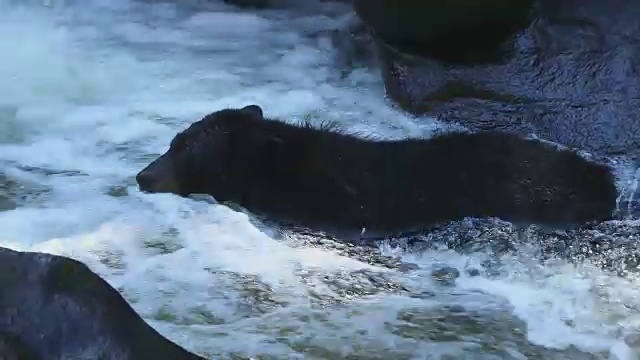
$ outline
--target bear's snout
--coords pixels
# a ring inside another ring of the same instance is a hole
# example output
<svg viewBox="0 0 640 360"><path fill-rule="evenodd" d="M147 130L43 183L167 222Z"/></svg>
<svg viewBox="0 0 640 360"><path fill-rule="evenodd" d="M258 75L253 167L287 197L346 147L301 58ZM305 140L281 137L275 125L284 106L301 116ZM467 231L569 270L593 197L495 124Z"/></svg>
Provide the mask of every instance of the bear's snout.
<svg viewBox="0 0 640 360"><path fill-rule="evenodd" d="M142 191L149 192L153 192L154 185L156 182L156 177L154 173L145 168L136 175L136 181L139 187Z"/></svg>
<svg viewBox="0 0 640 360"><path fill-rule="evenodd" d="M136 181L141 191L153 193L179 193L178 184L173 173L172 168L165 157L163 155L142 170L136 175Z"/></svg>

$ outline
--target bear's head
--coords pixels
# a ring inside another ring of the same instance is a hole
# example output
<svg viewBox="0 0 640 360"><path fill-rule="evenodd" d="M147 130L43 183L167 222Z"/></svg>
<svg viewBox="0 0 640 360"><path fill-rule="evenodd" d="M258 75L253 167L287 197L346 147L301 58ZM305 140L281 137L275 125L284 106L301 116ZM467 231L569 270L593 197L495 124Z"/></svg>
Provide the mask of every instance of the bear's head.
<svg viewBox="0 0 640 360"><path fill-rule="evenodd" d="M216 111L206 116L175 136L171 142L168 150L138 173L136 180L141 191L153 193L171 193L183 196L194 194L222 195L231 192L252 174L252 169L259 165L266 144L271 143L274 137L262 130L261 124L264 120L262 109L257 105L249 105L242 108L233 108Z"/></svg>

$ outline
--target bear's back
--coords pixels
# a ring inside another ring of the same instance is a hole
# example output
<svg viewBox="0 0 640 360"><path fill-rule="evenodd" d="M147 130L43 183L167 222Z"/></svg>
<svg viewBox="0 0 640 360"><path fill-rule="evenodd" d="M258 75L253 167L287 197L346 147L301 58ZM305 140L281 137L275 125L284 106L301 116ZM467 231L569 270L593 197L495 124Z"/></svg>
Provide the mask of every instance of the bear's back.
<svg viewBox="0 0 640 360"><path fill-rule="evenodd" d="M313 132L308 152L316 167L315 172L327 175L316 177L317 181L332 181L346 189L335 204L357 215L345 217L373 229L387 230L419 227L438 222L453 220L469 216L479 217L496 216L508 221L556 225L572 224L611 218L617 193L612 173L606 166L588 161L572 151L560 149L548 144L505 132L451 133L427 139L374 140L333 132L328 133L307 128L303 130ZM320 197L330 199L329 193L323 193ZM328 204L323 208L332 209Z"/></svg>

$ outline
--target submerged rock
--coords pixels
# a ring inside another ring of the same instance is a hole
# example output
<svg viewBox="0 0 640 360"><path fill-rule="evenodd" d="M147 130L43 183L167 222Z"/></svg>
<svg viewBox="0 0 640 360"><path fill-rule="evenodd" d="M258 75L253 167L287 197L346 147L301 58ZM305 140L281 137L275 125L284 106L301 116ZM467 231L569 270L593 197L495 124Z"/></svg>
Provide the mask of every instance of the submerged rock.
<svg viewBox="0 0 640 360"><path fill-rule="evenodd" d="M118 292L85 265L70 258L34 252L21 252L0 248L0 347L4 352L2 356L19 359L114 359L204 359L185 350L162 336L142 319Z"/></svg>
<svg viewBox="0 0 640 360"><path fill-rule="evenodd" d="M533 225L524 227L495 218L474 218L470 217L463 220L447 222L434 227L428 231L406 236L373 239L360 243L348 237L336 237L322 233L299 229L283 231L282 235L288 245L294 247L316 247L335 252L370 265L387 269L397 276L419 270L420 266L407 261L401 257L380 253L381 246L397 250L392 253L405 254L418 254L430 251L437 251L447 248L462 254L482 254L484 262L463 270L469 276L491 275L500 265L502 255L515 255L524 251L542 262L551 259L560 259L574 263L588 263L623 276L629 273L640 273L640 220L613 220L577 228L560 230ZM431 274L435 280L454 280L461 275L457 269L444 266ZM394 285L378 287L376 291L408 291Z"/></svg>
<svg viewBox="0 0 640 360"><path fill-rule="evenodd" d="M464 270L471 276L483 275L483 270L490 272L492 268L499 265L501 256L507 254L515 254L526 251L540 261L552 259L562 259L575 263L588 263L621 275L640 272L640 221L609 221L581 228L559 231L536 226L520 227L508 222L495 219L485 219L469 218L462 221L455 221L433 228L430 232L410 237L385 239L390 247L399 247L409 252L418 253L438 249L443 246L464 254L482 254L486 258L481 269L471 268Z"/></svg>
<svg viewBox="0 0 640 360"><path fill-rule="evenodd" d="M13 190L14 186L14 182L9 179L4 173L0 173L0 211L5 211L12 210L17 208L17 203L15 200L15 195Z"/></svg>
<svg viewBox="0 0 640 360"><path fill-rule="evenodd" d="M460 276L460 271L455 268L448 266L446 266L433 270L431 274L433 279L441 282L451 284Z"/></svg>
<svg viewBox="0 0 640 360"><path fill-rule="evenodd" d="M401 12L402 1L362 0L360 14L378 36L377 46L387 95L403 109L414 114L429 115L444 121L459 123L473 130L502 129L527 135L533 133L544 139L604 156L623 154L640 158L640 58L639 3L631 0L536 0L530 14L529 24L522 29L513 28L511 36L505 38L483 39L493 33L480 31L478 27L457 25L461 33L438 32L425 26L413 29L411 19L422 19L426 25L434 15L427 6L411 9L411 16L393 26L388 23L394 21L393 13ZM427 44L407 37L408 33L429 30L436 34ZM465 14L469 13L465 7L447 10L453 14L457 11ZM460 14L458 23L462 23L465 17Z"/></svg>
<svg viewBox="0 0 640 360"><path fill-rule="evenodd" d="M0 170L0 211L4 211L13 210L21 206L42 203L50 194L51 189L45 186L26 179L6 174Z"/></svg>
<svg viewBox="0 0 640 360"><path fill-rule="evenodd" d="M5 195L1 194L0 195L0 211L4 211L13 210L17 208L17 204L10 198Z"/></svg>
<svg viewBox="0 0 640 360"><path fill-rule="evenodd" d="M338 254L374 266L402 272L408 272L418 269L418 265L404 262L398 257L390 256L381 254L375 242L370 242L357 244L348 237L340 238L320 232L316 232L305 229L296 229L294 230L286 230L281 233L283 239L290 247L311 247L334 251Z"/></svg>

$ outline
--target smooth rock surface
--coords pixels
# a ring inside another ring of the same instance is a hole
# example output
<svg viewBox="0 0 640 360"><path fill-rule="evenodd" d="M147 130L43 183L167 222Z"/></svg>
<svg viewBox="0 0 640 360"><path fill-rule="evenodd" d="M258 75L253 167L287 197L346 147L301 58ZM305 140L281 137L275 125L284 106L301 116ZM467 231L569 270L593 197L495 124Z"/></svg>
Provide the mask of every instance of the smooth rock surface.
<svg viewBox="0 0 640 360"><path fill-rule="evenodd" d="M204 359L185 350L162 336L143 320L114 288L83 264L69 258L41 253L21 252L0 248L0 350L7 359L81 359L85 360L166 359Z"/></svg>

